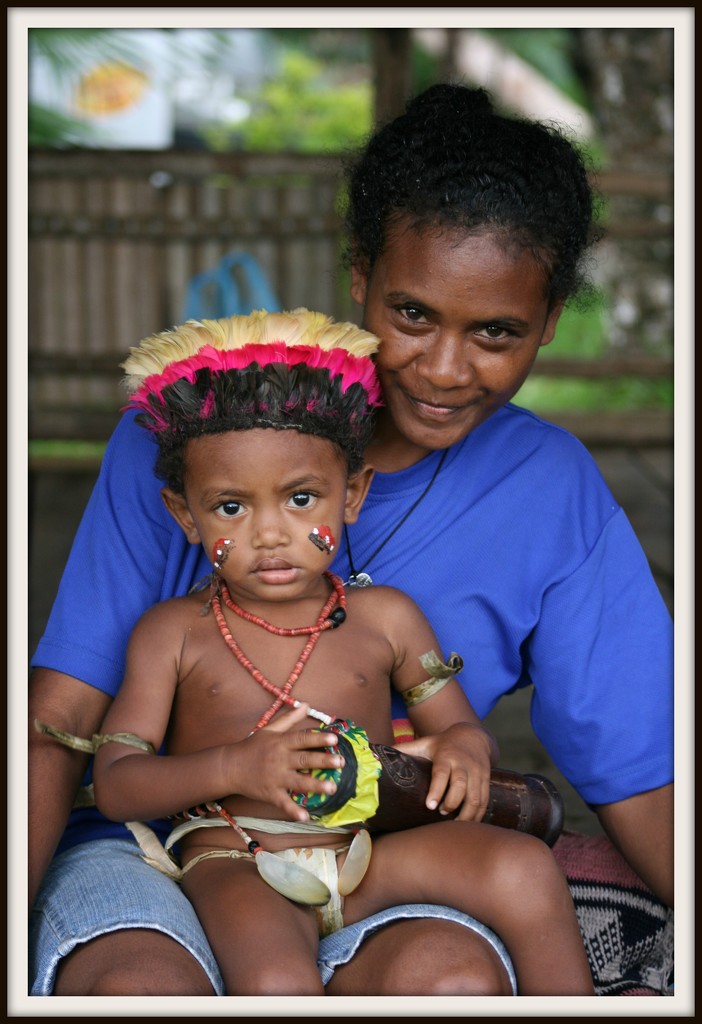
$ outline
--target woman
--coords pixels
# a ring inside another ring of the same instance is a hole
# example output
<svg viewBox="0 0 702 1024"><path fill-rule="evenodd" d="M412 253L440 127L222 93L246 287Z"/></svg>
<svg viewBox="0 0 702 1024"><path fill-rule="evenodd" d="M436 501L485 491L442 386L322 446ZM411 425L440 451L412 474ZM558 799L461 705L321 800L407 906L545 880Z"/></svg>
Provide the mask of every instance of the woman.
<svg viewBox="0 0 702 1024"><path fill-rule="evenodd" d="M665 903L672 903L672 633L670 620L637 541L587 453L570 435L509 404L528 374L541 346L551 343L564 302L579 291L592 228L592 199L583 162L557 130L495 115L484 91L436 85L370 140L350 175L349 232L353 298L363 307L363 326L381 338L377 366L386 403L367 456L377 472L359 522L349 531L332 568L353 584L373 581L405 589L430 616L443 647L461 651L466 660L465 685L477 713L484 716L502 695L533 684L532 723L556 763L590 805L629 863ZM32 894L60 845L35 912L38 925L36 994L203 994L218 990L217 971L195 921L183 924L189 909L177 891L159 896L155 887L169 883L148 873L132 840L85 809L68 816L85 766L79 756L32 738ZM110 443L101 474L77 537L50 621L34 659L30 714L80 736L94 733L121 680L127 636L145 607L185 591L208 571L204 553L183 543L162 509L158 483L152 475L153 451L129 418L124 418ZM510 994L510 963L499 942L478 923L448 921L409 907L335 934L320 951L323 977L331 994ZM130 919L104 885L111 872L133 881L138 909ZM58 951L41 925L50 915L55 934L57 907L63 907L71 943ZM99 578L106 559L117 585L106 595L95 582L90 600L72 600ZM94 886L90 895L67 902L65 886ZM96 913L77 924L75 908L97 900ZM73 867L77 844L91 855ZM423 753L419 740L408 751Z"/></svg>

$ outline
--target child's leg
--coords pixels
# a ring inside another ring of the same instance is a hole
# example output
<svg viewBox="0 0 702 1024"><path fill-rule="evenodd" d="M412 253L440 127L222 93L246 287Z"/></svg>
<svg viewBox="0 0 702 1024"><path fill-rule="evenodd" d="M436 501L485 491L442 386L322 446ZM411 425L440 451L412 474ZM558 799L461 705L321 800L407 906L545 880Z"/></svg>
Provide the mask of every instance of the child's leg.
<svg viewBox="0 0 702 1024"><path fill-rule="evenodd" d="M549 848L539 839L512 830L474 823L449 821L377 837L368 871L358 889L346 898L344 918L350 924L384 908L404 903L433 903L455 907L487 925L502 939L511 955L517 976L519 995L594 995L589 967L567 883Z"/></svg>
<svg viewBox="0 0 702 1024"><path fill-rule="evenodd" d="M199 862L183 878L183 890L193 904L209 941L223 977L227 995L325 995L317 965L318 935L314 911L290 901L271 888L260 876L253 861L218 857Z"/></svg>

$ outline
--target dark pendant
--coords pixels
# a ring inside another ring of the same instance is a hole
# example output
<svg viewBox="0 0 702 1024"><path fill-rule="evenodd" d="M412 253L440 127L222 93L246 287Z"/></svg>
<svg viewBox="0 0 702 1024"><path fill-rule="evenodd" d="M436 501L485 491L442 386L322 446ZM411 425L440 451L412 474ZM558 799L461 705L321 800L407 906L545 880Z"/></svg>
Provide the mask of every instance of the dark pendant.
<svg viewBox="0 0 702 1024"><path fill-rule="evenodd" d="M359 573L351 575L346 585L350 587L365 587L373 585L373 581L369 574L360 571Z"/></svg>
<svg viewBox="0 0 702 1024"><path fill-rule="evenodd" d="M342 608L338 608L333 611L329 617L328 617L332 624L332 629L337 628L347 619L346 611Z"/></svg>

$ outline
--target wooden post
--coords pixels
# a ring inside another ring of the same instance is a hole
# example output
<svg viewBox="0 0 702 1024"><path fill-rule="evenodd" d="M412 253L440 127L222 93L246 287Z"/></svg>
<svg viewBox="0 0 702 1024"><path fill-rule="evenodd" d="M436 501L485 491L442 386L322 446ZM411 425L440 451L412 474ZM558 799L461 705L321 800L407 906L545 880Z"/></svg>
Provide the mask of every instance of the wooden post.
<svg viewBox="0 0 702 1024"><path fill-rule="evenodd" d="M411 49L412 43L412 30L408 28L390 29L372 29L372 47L375 90L375 105L374 116L376 124L382 124L401 113L412 91Z"/></svg>

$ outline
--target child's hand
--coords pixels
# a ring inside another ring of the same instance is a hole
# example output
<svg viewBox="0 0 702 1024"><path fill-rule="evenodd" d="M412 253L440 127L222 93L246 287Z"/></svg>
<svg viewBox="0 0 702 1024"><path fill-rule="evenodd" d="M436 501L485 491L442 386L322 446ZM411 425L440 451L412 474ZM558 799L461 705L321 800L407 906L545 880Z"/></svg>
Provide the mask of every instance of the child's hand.
<svg viewBox="0 0 702 1024"><path fill-rule="evenodd" d="M486 812L489 800L490 768L496 761L496 744L490 733L479 725L464 723L456 723L439 734L426 736L400 745L399 749L413 756L428 757L432 762L432 777L425 804L431 809L438 808L441 813L447 814L461 808L457 816L460 820L481 820Z"/></svg>
<svg viewBox="0 0 702 1024"><path fill-rule="evenodd" d="M344 766L343 756L324 750L337 744L336 733L312 731L306 722L309 705L302 705L292 711L276 716L271 723L240 742L223 747L228 760L227 773L231 781L229 792L263 801L279 808L287 820L309 821L309 812L292 800L290 793L325 793L331 795L337 790L334 780L322 780L305 773L312 769L336 769Z"/></svg>

